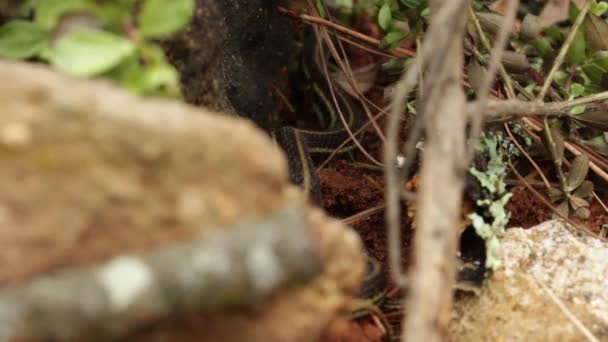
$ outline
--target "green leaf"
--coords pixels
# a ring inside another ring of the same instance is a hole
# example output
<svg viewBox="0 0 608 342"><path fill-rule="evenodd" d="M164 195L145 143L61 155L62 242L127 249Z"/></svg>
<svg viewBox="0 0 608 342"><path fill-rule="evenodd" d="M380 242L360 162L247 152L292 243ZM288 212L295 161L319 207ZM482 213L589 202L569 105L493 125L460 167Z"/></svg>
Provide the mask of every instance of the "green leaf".
<svg viewBox="0 0 608 342"><path fill-rule="evenodd" d="M48 33L37 24L33 22L28 21L14 20L0 27L0 57L15 59L26 59L36 55L47 45L48 37Z"/></svg>
<svg viewBox="0 0 608 342"><path fill-rule="evenodd" d="M385 31L387 31L390 27L392 19L392 15L390 5L389 3L385 2L381 7L378 13L378 23L381 28Z"/></svg>
<svg viewBox="0 0 608 342"><path fill-rule="evenodd" d="M324 4L322 0L316 0L316 5L317 11L318 11L321 18L326 18L325 8Z"/></svg>
<svg viewBox="0 0 608 342"><path fill-rule="evenodd" d="M164 0L147 0L144 4L138 18L139 30L142 36L149 38L165 38L185 27L191 20L194 10L194 0L174 0L170 1Z"/></svg>
<svg viewBox="0 0 608 342"><path fill-rule="evenodd" d="M602 78L602 75L606 72L599 64L592 62L582 66L583 72L588 76L591 81L597 84L601 82Z"/></svg>
<svg viewBox="0 0 608 342"><path fill-rule="evenodd" d="M420 15L423 19L428 20L430 18L431 14L430 8L429 7L426 7L421 11Z"/></svg>
<svg viewBox="0 0 608 342"><path fill-rule="evenodd" d="M175 69L169 64L156 64L147 67L133 66L126 70L125 73L121 79L121 82L131 91L138 94L149 94L157 92L163 88L167 88L167 93L174 95L179 95L179 75Z"/></svg>
<svg viewBox="0 0 608 342"><path fill-rule="evenodd" d="M589 167L589 159L586 155L582 154L576 157L573 161L569 172L567 178L568 187L567 190L572 191L580 186L583 182L587 176L588 171Z"/></svg>
<svg viewBox="0 0 608 342"><path fill-rule="evenodd" d="M573 115L577 115L581 114L585 112L586 106L584 105L579 105L572 107L569 112L569 114Z"/></svg>
<svg viewBox="0 0 608 342"><path fill-rule="evenodd" d="M591 6L591 12L595 15L599 17L601 17L608 9L608 4L604 2L601 2Z"/></svg>
<svg viewBox="0 0 608 342"><path fill-rule="evenodd" d="M545 38L541 38L536 40L531 43L541 56L545 56L549 54L553 51L553 49L550 42Z"/></svg>
<svg viewBox="0 0 608 342"><path fill-rule="evenodd" d="M38 0L35 7L35 15L34 19L43 29L50 30L55 27L61 16L70 11L83 11L94 12L96 9L94 2L85 0Z"/></svg>
<svg viewBox="0 0 608 342"><path fill-rule="evenodd" d="M585 89L584 85L583 85L579 83L572 83L570 91L570 95L574 98L581 96L584 93Z"/></svg>
<svg viewBox="0 0 608 342"><path fill-rule="evenodd" d="M585 35L580 28L575 35L574 39L566 56L565 61L570 65L577 65L581 63L585 60L586 55L585 54L586 44L585 39Z"/></svg>
<svg viewBox="0 0 608 342"><path fill-rule="evenodd" d="M385 35L383 42L383 45L386 45L389 49L393 49L397 47L408 35L408 33L407 32L399 31L391 31Z"/></svg>
<svg viewBox="0 0 608 342"><path fill-rule="evenodd" d="M133 44L128 40L119 36L104 31L88 30L76 31L70 33L58 41L54 47L49 51L49 59L51 64L60 70L71 75L85 77L98 75L111 69L121 63L125 58L134 54L135 48Z"/></svg>

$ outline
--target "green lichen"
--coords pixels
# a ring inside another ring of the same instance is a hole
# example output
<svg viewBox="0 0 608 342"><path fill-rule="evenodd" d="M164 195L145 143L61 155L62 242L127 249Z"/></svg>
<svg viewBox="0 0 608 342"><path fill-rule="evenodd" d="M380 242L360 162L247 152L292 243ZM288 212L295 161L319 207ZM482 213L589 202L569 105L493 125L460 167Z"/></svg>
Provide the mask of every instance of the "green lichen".
<svg viewBox="0 0 608 342"><path fill-rule="evenodd" d="M491 194L499 194L505 192L505 186L504 179L507 171L506 164L504 161L502 149L498 147L499 141L501 142L505 140L502 135L492 134L482 136L478 150L483 153L488 153L488 161L487 170L483 171L472 168L468 171L474 176L475 176L482 186L488 190Z"/></svg>
<svg viewBox="0 0 608 342"><path fill-rule="evenodd" d="M510 218L510 214L505 207L512 195L506 192L506 185L504 181L507 173L507 165L505 161L505 152L510 156L514 155L515 148L509 139L500 134L490 133L482 137L478 151L488 156L487 169L482 171L471 167L470 172L488 192L487 197L477 201L478 211L468 215L477 234L485 240L487 252L486 261L486 268L496 270L500 265L500 261L496 256L496 251L499 245L499 238L503 233Z"/></svg>
<svg viewBox="0 0 608 342"><path fill-rule="evenodd" d="M510 218L510 214L505 207L512 195L511 193L506 193L499 199L495 201L483 200L477 202L477 206L487 207L489 212L492 217L492 220L489 224L483 217L476 213L472 213L468 215L471 220L477 234L485 240L487 252L486 259L486 268L496 270L500 265L500 260L496 258L496 250L499 245L498 237L504 233L505 228L508 223Z"/></svg>

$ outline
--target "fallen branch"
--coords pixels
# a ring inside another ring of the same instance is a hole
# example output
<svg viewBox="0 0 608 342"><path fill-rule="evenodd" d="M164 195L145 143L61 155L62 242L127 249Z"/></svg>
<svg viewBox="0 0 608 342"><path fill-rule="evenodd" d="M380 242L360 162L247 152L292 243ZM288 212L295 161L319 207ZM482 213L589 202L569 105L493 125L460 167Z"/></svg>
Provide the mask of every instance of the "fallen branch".
<svg viewBox="0 0 608 342"><path fill-rule="evenodd" d="M573 107L581 105L585 105L602 101L608 100L608 91L599 93L567 101L551 102L544 103L540 102L529 102L517 100L488 100L487 106L483 112L486 117L493 118L500 117L505 115L512 116L567 116ZM473 113L481 105L477 100L469 105L468 113Z"/></svg>
<svg viewBox="0 0 608 342"><path fill-rule="evenodd" d="M248 305L260 302L280 286L300 283L312 278L321 269L312 234L308 230L303 210L290 206L274 216L261 220L244 221L200 237L195 240L147 254L119 256L100 266L90 269L66 271L56 275L38 278L23 286L4 289L0 294L0 341L38 337L73 341L93 333L95 338L119 338L140 325L168 317L175 312L185 313Z"/></svg>

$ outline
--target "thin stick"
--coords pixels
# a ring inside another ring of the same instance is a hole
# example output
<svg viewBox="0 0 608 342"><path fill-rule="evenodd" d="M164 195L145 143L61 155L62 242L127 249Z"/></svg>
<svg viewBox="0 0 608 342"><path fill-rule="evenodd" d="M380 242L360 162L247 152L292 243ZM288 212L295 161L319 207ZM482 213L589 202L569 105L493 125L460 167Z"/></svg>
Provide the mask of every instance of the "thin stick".
<svg viewBox="0 0 608 342"><path fill-rule="evenodd" d="M380 40L374 38L336 23L322 18L318 16L313 16L305 14L298 14L282 7L278 7L278 12L285 15L302 20L306 22L318 24L326 27L331 28L355 38L375 46L380 47L382 44ZM416 53L411 50L399 47L389 51L389 52L397 57L413 57Z"/></svg>
<svg viewBox="0 0 608 342"><path fill-rule="evenodd" d="M504 126L505 130L513 142L521 153L525 156L541 178L544 184L547 189L551 188L551 184L545 176L542 171L538 165L519 143L515 138L510 129L507 123L504 123Z"/></svg>
<svg viewBox="0 0 608 342"><path fill-rule="evenodd" d="M512 99L508 100L489 100L486 109L483 111L485 116L492 117L496 117L503 114L508 114L514 116L565 116L569 115L569 110L578 105L585 105L591 103L608 100L608 91L603 92L571 100L545 103L539 102L529 102ZM470 105L475 108L480 105L476 102Z"/></svg>
<svg viewBox="0 0 608 342"><path fill-rule="evenodd" d="M363 219L381 211L385 209L386 205L383 203L371 208L365 210L353 215L346 218L342 219L342 222L346 224L351 225Z"/></svg>
<svg viewBox="0 0 608 342"><path fill-rule="evenodd" d="M597 175L603 179L608 182L608 173L601 168L594 162L590 160L589 166ZM565 148L575 155L579 155L584 153L573 144L566 141L564 144ZM541 131L543 129L531 118L526 117L521 120L537 131Z"/></svg>
<svg viewBox="0 0 608 342"><path fill-rule="evenodd" d="M599 342L599 340L590 332L588 328L584 326L580 320L573 314L553 292L547 286L540 278L534 275L532 277L542 289L558 307L564 314L579 330L587 339L588 341L595 342Z"/></svg>

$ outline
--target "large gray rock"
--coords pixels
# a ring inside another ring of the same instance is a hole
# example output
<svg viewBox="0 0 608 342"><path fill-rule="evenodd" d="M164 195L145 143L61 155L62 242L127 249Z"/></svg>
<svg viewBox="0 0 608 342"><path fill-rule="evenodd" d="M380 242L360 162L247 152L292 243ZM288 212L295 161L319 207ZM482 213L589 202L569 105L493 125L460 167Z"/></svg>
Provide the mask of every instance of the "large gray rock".
<svg viewBox="0 0 608 342"><path fill-rule="evenodd" d="M141 340L270 341L309 341L319 335L332 319L343 310L348 299L355 294L365 271L362 245L356 233L307 204L304 195L288 182L286 158L271 140L250 122L169 100L137 98L106 82L76 80L62 76L41 65L0 61L0 190L0 292L10 286L20 286L44 275L96 266L125 254L160 251L202 235L220 234L237 223L252 217L271 219L287 205L302 209L308 237L314 241L314 253L322 263L321 273L309 283L282 287L250 309L172 312L175 316L149 323L132 338ZM12 307L0 304L0 316L6 317ZM97 309L90 301L84 300L85 309ZM128 277L123 277L124 285L129 288ZM74 302L75 296L61 296ZM88 293L85 288L72 293Z"/></svg>
<svg viewBox="0 0 608 342"><path fill-rule="evenodd" d="M519 341L573 341L592 340L591 334L600 340L608 340L608 245L594 237L578 233L562 221L550 221L529 229L508 229L501 241L500 258L504 266L487 281L479 296L461 299L455 305L451 331L455 340L467 341L490 340Z"/></svg>

